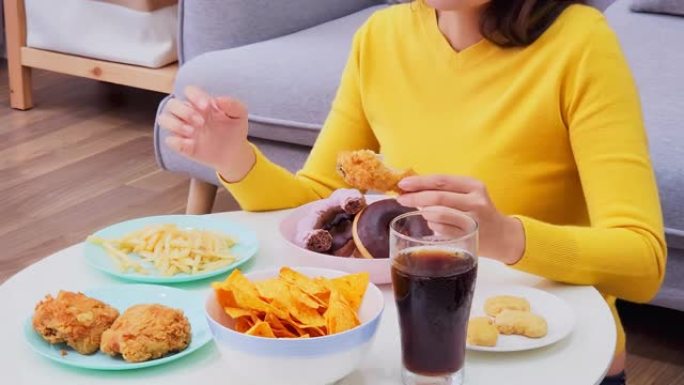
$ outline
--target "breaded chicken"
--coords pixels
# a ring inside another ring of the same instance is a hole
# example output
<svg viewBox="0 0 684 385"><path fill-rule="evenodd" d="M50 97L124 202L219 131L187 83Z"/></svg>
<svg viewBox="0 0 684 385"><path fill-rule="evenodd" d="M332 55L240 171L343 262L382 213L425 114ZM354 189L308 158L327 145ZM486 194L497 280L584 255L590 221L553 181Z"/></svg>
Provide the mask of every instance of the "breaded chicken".
<svg viewBox="0 0 684 385"><path fill-rule="evenodd" d="M89 297L83 294L66 291L60 291L56 299L49 295L36 306L32 321L33 327L45 340L52 344L65 343L81 354L92 354L98 350L103 332L113 324L119 314L116 309L98 300Z"/></svg>
<svg viewBox="0 0 684 385"><path fill-rule="evenodd" d="M467 340L468 344L480 346L487 346L492 347L496 345L499 333L498 330L489 317L474 317L469 320L467 327Z"/></svg>
<svg viewBox="0 0 684 385"><path fill-rule="evenodd" d="M484 308L486 314L492 317L495 317L504 310L508 309L511 310L530 311L530 303L525 299L526 298L508 295L500 295L498 296L490 297L485 301Z"/></svg>
<svg viewBox="0 0 684 385"><path fill-rule="evenodd" d="M189 345L191 338L191 325L181 310L174 309L158 304L143 304L130 307L116 320L110 329L103 334L100 348L104 353L114 356L121 353L123 359L129 362L140 362L158 358L171 352L182 351Z"/></svg>
<svg viewBox="0 0 684 385"><path fill-rule="evenodd" d="M379 155L370 150L361 150L357 151L339 153L337 160L337 171L349 185L362 191L373 190L380 192L401 192L397 185L402 178L416 174L413 170L395 170L385 165L382 161Z"/></svg>
<svg viewBox="0 0 684 385"><path fill-rule="evenodd" d="M517 310L504 309L496 317L494 321L495 325L501 334L508 335L514 334L521 335L532 338L540 338L545 336L548 332L548 328L546 320L540 316L529 312Z"/></svg>

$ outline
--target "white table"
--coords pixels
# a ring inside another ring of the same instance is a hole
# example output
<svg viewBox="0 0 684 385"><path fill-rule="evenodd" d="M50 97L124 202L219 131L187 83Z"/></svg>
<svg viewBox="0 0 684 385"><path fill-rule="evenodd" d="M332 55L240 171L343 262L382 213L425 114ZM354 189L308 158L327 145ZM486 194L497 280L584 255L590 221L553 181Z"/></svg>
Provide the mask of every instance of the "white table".
<svg viewBox="0 0 684 385"><path fill-rule="evenodd" d="M33 353L23 339L22 324L32 313L35 303L48 293L55 294L59 289L78 290L101 286L124 283L91 268L84 262L81 244L77 244L42 260L27 268L11 278L0 287L0 382L4 384L55 384L86 385L119 383L125 380L127 384L202 384L235 384L216 347L212 344L175 363L142 370L119 372L90 371L67 368ZM609 367L616 340L616 332L610 311L600 294L592 287L559 285L538 277L518 272L490 260L480 259L479 283L520 284L545 290L567 301L575 311L577 319L576 328L569 337L551 346L532 351L513 353L494 353L468 352L466 361L466 384L471 385L523 384L528 385L587 385L598 384ZM383 288L387 305L373 348L362 368L338 383L342 385L379 385L400 384L400 345L396 312L390 286ZM220 217L239 222L257 231L262 249L247 268L257 269L282 263L282 243L276 227L286 211L267 213L252 213L238 212L215 214ZM200 302L208 292L208 282L176 285L197 293Z"/></svg>

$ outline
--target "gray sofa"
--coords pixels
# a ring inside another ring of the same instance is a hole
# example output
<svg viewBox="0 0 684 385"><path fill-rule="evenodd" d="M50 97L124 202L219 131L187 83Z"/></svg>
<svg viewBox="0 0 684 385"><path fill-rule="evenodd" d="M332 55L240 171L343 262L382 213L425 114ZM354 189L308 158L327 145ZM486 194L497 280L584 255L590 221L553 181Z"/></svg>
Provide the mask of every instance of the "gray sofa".
<svg viewBox="0 0 684 385"><path fill-rule="evenodd" d="M189 84L199 85L213 93L233 95L245 101L250 109L250 133L252 140L273 160L291 170L296 170L303 162L328 112L354 31L372 12L383 7L382 1L364 0L205 0L201 1L180 1L180 56L182 64L176 83L177 92ZM653 159L659 183L668 237L669 257L666 283L653 303L684 311L684 130L680 125L684 118L684 52L676 49L684 38L684 17L633 13L629 11L630 0L618 0L606 10L606 15L619 36L641 92ZM163 145L164 132L155 127L155 149L159 165L165 169L190 175L193 179L187 212L198 213L209 212L217 181L214 172L177 155ZM613 0L596 0L593 4L602 9L611 4Z"/></svg>

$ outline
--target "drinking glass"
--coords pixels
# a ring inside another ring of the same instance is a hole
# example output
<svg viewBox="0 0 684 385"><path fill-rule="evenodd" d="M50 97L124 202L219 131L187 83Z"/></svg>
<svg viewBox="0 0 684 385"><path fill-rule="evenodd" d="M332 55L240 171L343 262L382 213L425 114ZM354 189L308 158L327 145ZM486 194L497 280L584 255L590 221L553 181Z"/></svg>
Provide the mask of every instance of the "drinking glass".
<svg viewBox="0 0 684 385"><path fill-rule="evenodd" d="M463 385L466 331L477 272L478 225L474 219L458 211L444 208L434 209L428 208L399 216L390 223L390 255L392 267L392 282L399 317L403 363L402 377L404 385Z"/></svg>

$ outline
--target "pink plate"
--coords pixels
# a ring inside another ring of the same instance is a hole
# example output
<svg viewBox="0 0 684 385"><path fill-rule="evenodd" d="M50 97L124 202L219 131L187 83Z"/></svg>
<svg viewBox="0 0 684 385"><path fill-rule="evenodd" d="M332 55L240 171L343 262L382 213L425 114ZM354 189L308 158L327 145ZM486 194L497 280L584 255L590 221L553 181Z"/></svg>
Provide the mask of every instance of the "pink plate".
<svg viewBox="0 0 684 385"><path fill-rule="evenodd" d="M295 234L298 221L307 213L310 204L306 204L295 209L281 222L279 228L280 234L286 241L287 247L287 251L284 256L288 263L295 266L302 266L324 268L339 270L351 273L362 272L368 272L370 275L370 280L375 284L384 284L391 283L390 264L390 259L370 259L339 257L311 251L300 247L294 243ZM366 198L369 203L384 199L390 198L383 195L373 195Z"/></svg>

